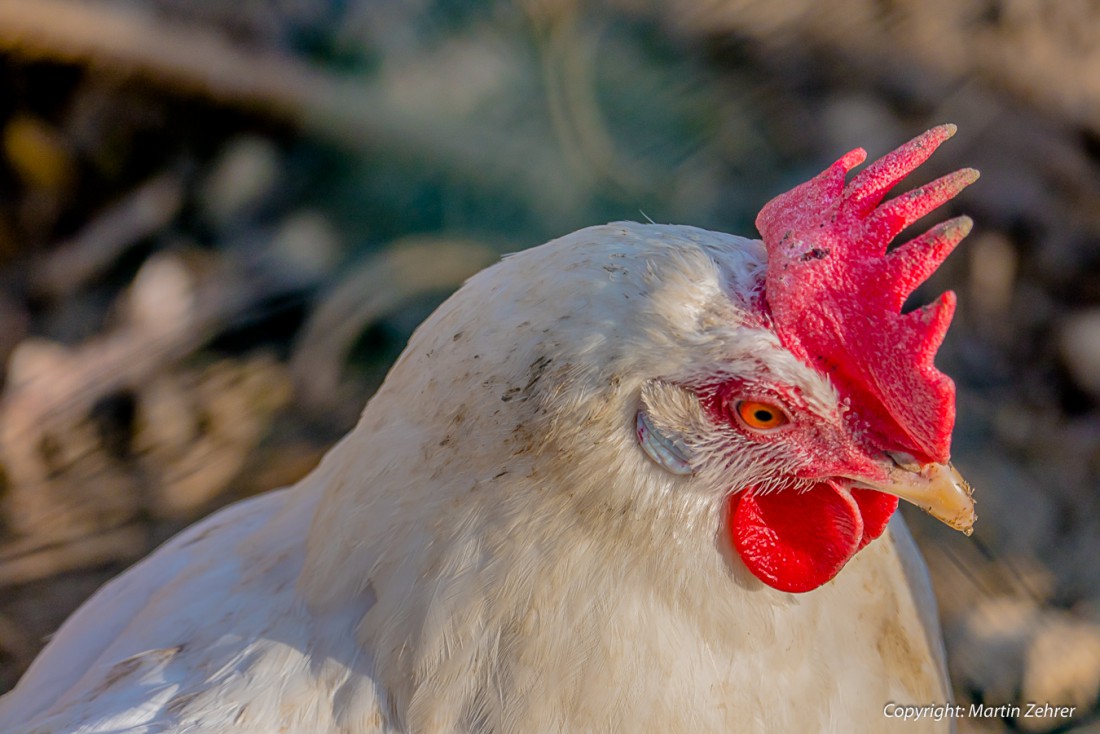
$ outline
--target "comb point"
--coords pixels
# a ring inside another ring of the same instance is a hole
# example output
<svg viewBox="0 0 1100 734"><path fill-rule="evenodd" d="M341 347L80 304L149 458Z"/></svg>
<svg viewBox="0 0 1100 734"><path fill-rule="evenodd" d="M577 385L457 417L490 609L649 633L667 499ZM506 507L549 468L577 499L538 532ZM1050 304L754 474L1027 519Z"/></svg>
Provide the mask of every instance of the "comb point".
<svg viewBox="0 0 1100 734"><path fill-rule="evenodd" d="M895 185L926 161L942 143L951 137L957 128L953 125L947 124L930 129L876 160L854 178L845 191L845 207L855 216L862 216L873 209Z"/></svg>
<svg viewBox="0 0 1100 734"><path fill-rule="evenodd" d="M906 298L931 276L939 266L971 231L974 222L966 216L951 219L934 226L924 233L896 247L880 260L877 270L881 275L881 281L894 284L894 295L889 304L899 311Z"/></svg>

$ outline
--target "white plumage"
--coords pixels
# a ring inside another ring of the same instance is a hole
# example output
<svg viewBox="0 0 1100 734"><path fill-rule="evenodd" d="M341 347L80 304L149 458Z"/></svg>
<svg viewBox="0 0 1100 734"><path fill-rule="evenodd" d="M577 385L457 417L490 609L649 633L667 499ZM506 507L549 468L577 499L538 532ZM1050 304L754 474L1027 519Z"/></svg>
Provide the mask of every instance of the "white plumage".
<svg viewBox="0 0 1100 734"><path fill-rule="evenodd" d="M64 625L15 690L0 700L0 732L293 732L328 733L759 732L942 731L947 722L903 722L883 716L884 705L942 703L949 697L936 614L923 565L899 517L831 581L806 594L778 592L749 573L720 531L728 493L763 471L763 464L706 451L707 418L684 386L701 375L760 376L799 385L810 411L830 420L844 410L826 377L799 361L750 316L767 262L761 242L685 227L623 223L591 228L515 255L474 277L419 328L353 431L298 485L236 504L190 528L97 593ZM641 407L663 434L684 437L693 450L694 472L683 476L663 469L639 447L634 424Z"/></svg>

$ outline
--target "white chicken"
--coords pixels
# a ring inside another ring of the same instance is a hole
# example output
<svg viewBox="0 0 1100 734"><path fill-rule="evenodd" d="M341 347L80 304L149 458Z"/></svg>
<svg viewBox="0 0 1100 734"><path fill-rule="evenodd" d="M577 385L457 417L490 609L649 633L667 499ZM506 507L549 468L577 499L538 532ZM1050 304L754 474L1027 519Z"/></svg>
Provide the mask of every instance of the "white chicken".
<svg viewBox="0 0 1100 734"><path fill-rule="evenodd" d="M936 613L923 564L895 509L901 496L965 532L975 519L969 488L947 462L954 411L953 384L931 365L952 313L953 295L901 317L902 301L970 230L968 218L953 219L887 254L890 239L977 178L966 169L879 205L887 191L955 130L944 125L920 136L844 183L864 151L851 152L819 176L769 203L757 219L763 242L688 227L620 223L585 229L503 260L470 280L420 327L353 429L299 485L238 503L189 528L101 590L65 623L14 690L0 701L0 732L286 732L378 734L589 732L846 732L947 730L950 720L905 721L885 713L887 706L944 703L949 696Z"/></svg>

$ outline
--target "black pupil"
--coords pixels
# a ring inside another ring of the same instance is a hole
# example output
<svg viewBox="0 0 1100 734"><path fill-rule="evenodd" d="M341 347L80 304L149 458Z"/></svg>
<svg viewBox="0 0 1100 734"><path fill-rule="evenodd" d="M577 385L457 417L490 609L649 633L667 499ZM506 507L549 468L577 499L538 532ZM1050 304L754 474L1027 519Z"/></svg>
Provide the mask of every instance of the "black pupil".
<svg viewBox="0 0 1100 734"><path fill-rule="evenodd" d="M773 420L773 414L769 410L759 409L754 412L754 416L758 421L763 422L769 422Z"/></svg>

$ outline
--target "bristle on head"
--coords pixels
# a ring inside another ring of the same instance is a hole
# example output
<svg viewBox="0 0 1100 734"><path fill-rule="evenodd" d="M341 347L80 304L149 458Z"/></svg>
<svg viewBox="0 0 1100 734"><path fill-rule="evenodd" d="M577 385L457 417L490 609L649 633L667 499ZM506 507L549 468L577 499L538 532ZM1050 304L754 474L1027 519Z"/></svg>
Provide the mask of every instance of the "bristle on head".
<svg viewBox="0 0 1100 734"><path fill-rule="evenodd" d="M923 162L956 131L954 125L943 125L928 131L866 167L845 186L845 176L867 156L861 148L847 154L818 176L767 203L755 221L769 253L765 295L775 329L787 349L829 376L883 449L908 451L919 458L941 462L948 460L955 412L953 382L933 366L933 359L951 321L956 300L950 291L931 304L904 315L900 313L904 300L930 275L972 228L967 216L949 220L886 253L888 245L899 232L955 196L979 176L974 169L962 169L881 204L888 191Z"/></svg>

